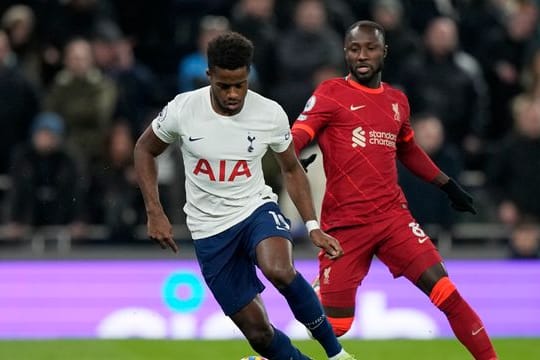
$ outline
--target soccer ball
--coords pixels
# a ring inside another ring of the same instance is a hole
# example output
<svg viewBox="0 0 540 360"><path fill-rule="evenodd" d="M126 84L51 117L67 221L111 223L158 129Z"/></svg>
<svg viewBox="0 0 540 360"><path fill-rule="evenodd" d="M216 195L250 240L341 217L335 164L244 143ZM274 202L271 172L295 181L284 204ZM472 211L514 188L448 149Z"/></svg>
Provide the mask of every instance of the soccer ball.
<svg viewBox="0 0 540 360"><path fill-rule="evenodd" d="M246 356L248 357L244 357L241 359L239 360L268 360L268 359L258 356Z"/></svg>

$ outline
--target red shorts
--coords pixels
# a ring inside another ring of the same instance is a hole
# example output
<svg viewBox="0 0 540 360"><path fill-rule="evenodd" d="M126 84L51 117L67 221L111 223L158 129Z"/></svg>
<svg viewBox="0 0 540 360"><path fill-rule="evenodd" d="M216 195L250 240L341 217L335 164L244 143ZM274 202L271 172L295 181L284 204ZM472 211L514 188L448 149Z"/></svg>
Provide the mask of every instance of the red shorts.
<svg viewBox="0 0 540 360"><path fill-rule="evenodd" d="M416 283L421 274L430 267L443 261L441 257L431 240L424 232L407 209L396 212L389 218L371 223L331 230L327 232L338 239L344 250L344 255L336 260L330 260L323 255L319 253L319 276L322 305L330 307L351 307L355 305L356 290L368 272L374 254L387 266L394 277L404 276L412 282Z"/></svg>

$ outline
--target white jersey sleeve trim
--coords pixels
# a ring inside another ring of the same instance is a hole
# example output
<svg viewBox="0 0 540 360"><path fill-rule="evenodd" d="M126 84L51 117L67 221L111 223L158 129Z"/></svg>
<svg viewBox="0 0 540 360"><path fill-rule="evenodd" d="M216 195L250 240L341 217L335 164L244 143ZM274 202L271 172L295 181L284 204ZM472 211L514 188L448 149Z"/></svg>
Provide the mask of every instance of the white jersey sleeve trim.
<svg viewBox="0 0 540 360"><path fill-rule="evenodd" d="M281 106L276 103L276 113L274 121L276 125L275 130L272 136L272 140L270 144L270 147L274 152L279 153L286 151L292 141L290 126L287 114L285 112Z"/></svg>
<svg viewBox="0 0 540 360"><path fill-rule="evenodd" d="M157 137L165 143L170 144L176 141L180 136L180 121L179 116L181 113L181 109L185 101L186 95L180 94L166 105L152 122L152 129Z"/></svg>

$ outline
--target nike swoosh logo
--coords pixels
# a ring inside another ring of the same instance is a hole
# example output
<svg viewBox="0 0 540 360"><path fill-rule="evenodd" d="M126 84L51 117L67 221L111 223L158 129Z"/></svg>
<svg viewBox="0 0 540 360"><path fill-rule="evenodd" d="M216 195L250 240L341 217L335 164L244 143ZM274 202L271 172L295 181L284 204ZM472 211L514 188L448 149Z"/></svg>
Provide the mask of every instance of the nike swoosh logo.
<svg viewBox="0 0 540 360"><path fill-rule="evenodd" d="M351 111L355 111L363 108L367 106L365 105L357 105L359 106L350 105L350 109Z"/></svg>
<svg viewBox="0 0 540 360"><path fill-rule="evenodd" d="M475 331L473 330L471 334L474 336L481 332L484 328L483 325L482 327Z"/></svg>
<svg viewBox="0 0 540 360"><path fill-rule="evenodd" d="M202 139L205 137L191 137L190 135L189 140L190 141L197 141Z"/></svg>
<svg viewBox="0 0 540 360"><path fill-rule="evenodd" d="M429 239L430 238L426 236L426 237L419 239L418 240L419 243L421 244L425 242L425 241Z"/></svg>

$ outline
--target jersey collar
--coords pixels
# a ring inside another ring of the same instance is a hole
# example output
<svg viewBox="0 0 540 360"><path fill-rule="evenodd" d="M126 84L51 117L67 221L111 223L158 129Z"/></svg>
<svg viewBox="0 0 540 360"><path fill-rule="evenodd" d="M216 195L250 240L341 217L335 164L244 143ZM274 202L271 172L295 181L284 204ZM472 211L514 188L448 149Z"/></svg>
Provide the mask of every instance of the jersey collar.
<svg viewBox="0 0 540 360"><path fill-rule="evenodd" d="M362 85L351 79L351 75L349 73L345 78L345 79L349 85L364 92L372 94L379 94L383 92L384 88L383 83L377 88L370 88Z"/></svg>

